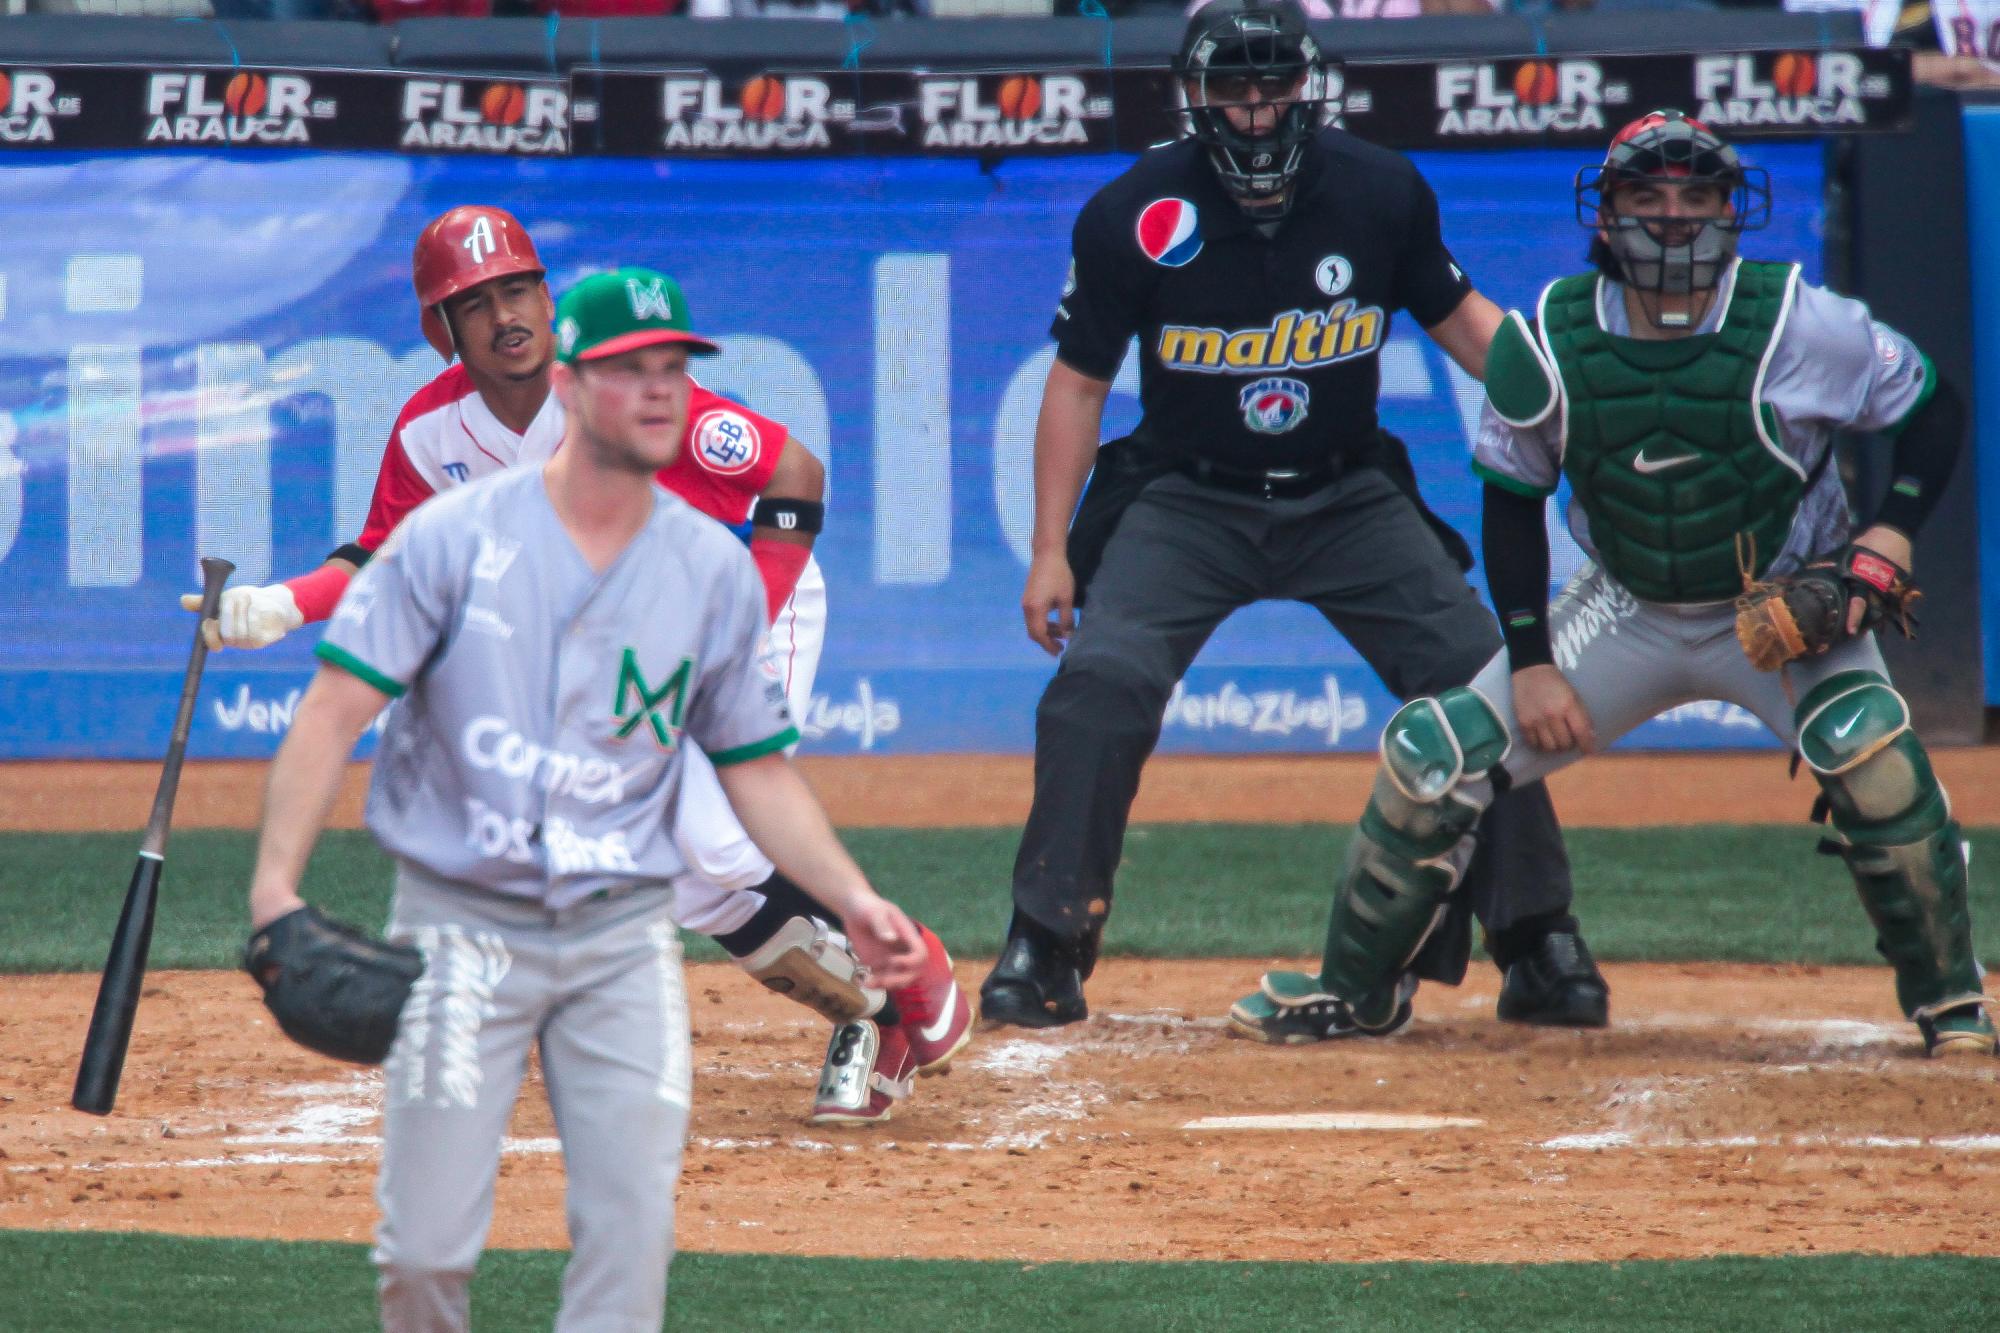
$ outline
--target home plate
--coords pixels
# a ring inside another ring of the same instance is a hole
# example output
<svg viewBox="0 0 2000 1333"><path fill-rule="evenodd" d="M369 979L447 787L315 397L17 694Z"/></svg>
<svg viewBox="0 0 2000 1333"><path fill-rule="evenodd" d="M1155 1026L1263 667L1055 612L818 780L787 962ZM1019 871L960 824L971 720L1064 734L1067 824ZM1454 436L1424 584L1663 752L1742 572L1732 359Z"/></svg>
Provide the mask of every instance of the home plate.
<svg viewBox="0 0 2000 1333"><path fill-rule="evenodd" d="M1329 1112L1202 1117L1182 1125L1184 1130L1306 1130L1401 1131L1480 1127L1484 1120L1474 1118L1418 1114Z"/></svg>

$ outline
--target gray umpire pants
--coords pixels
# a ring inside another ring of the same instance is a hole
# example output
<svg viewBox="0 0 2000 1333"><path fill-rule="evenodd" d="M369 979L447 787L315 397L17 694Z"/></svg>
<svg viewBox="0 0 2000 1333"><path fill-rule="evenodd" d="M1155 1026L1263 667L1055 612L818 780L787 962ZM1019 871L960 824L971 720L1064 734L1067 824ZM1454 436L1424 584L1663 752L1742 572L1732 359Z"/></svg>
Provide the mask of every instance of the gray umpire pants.
<svg viewBox="0 0 2000 1333"><path fill-rule="evenodd" d="M1582 567L1551 605L1549 622L1556 664L1588 712L1598 746L1604 747L1663 711L1696 701L1717 700L1735 704L1754 715L1782 741L1796 742L1795 704L1823 681L1844 671L1867 670L1889 676L1873 634L1842 643L1824 654L1795 661L1779 672L1758 671L1745 656L1735 633L1735 612L1732 602L1674 605L1643 602L1592 563ZM1556 752L1535 750L1519 739L1514 715L1511 666L1503 649L1471 683L1497 709L1515 741L1503 766L1513 781L1537 781L1585 756L1573 749Z"/></svg>
<svg viewBox="0 0 2000 1333"><path fill-rule="evenodd" d="M461 1333L470 1327L469 1284L492 1218L498 1162L531 1047L537 1044L566 1170L566 1214L572 1249L555 1327L561 1333L659 1333L673 1247L674 1203L691 1095L691 1060L680 950L665 886L644 886L553 913L539 904L440 879L404 862L398 870L389 937L421 948L426 969L407 1003L386 1071L382 1165L376 1189L381 1212L373 1251L382 1324L387 1333Z"/></svg>
<svg viewBox="0 0 2000 1333"><path fill-rule="evenodd" d="M1205 486L1177 473L1151 483L1123 514L1089 586L1087 607L1036 712L1035 795L1013 872L1016 908L1059 935L1080 936L1104 920L1143 763L1157 743L1169 694L1216 627L1233 611L1263 599L1310 603L1342 634L1399 699L1432 693L1470 681L1502 643L1497 625L1409 499L1379 470L1361 467L1309 496L1269 501ZM1538 783L1518 786L1497 800L1480 826L1481 846L1465 878L1465 897L1489 930L1568 908L1572 895L1569 866L1548 792Z"/></svg>

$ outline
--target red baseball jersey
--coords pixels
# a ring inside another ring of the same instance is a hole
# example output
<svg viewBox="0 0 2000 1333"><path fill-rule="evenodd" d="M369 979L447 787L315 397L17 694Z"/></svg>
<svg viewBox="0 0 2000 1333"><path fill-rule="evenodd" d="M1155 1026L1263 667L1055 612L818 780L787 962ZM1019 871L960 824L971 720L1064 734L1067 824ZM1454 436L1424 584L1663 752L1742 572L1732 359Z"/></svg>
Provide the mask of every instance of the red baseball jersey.
<svg viewBox="0 0 2000 1333"><path fill-rule="evenodd" d="M453 363L407 401L390 434L359 545L372 553L408 512L435 493L512 466L545 462L562 442L565 412L552 392L526 431L518 434L499 421L479 395L462 363ZM747 522L754 501L771 479L787 437L786 428L697 384L692 386L682 450L675 463L658 473L661 484L707 515L732 526Z"/></svg>

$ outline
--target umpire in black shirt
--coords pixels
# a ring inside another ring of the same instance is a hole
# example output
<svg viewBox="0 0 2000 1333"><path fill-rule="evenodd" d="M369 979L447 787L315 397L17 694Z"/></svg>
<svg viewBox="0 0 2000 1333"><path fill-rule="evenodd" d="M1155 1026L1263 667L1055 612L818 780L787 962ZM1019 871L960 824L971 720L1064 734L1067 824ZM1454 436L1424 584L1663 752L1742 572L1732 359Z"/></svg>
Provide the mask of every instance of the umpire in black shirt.
<svg viewBox="0 0 2000 1333"><path fill-rule="evenodd" d="M1461 540L1422 506L1403 446L1378 428L1379 356L1395 310L1407 310L1457 363L1478 378L1501 311L1475 291L1442 242L1436 196L1407 159L1325 125L1332 77L1292 0L1214 0L1190 21L1178 62L1194 136L1149 151L1087 203L1073 228L1072 266L1052 331L1058 344L1036 428L1034 551L1022 603L1029 637L1062 660L1038 707L1034 800L1013 873L1014 918L1003 954L980 992L984 1020L1043 1028L1080 1020L1131 806L1171 691L1212 631L1234 610L1267 597L1308 602L1350 641L1400 699L1470 680L1501 644L1498 630L1463 577L1471 559ZM1504 795L1491 809L1464 891L1504 972L1501 1017L1594 1027L1606 1021L1607 992L1569 914L1569 869L1547 791L1538 783ZM1142 420L1132 436L1098 448L1102 407L1132 336L1140 339ZM1463 972L1470 934L1461 910L1411 965L1416 974L1456 982ZM1275 1041L1312 1040L1355 1032L1351 1014L1337 1011L1280 1017L1246 1034Z"/></svg>

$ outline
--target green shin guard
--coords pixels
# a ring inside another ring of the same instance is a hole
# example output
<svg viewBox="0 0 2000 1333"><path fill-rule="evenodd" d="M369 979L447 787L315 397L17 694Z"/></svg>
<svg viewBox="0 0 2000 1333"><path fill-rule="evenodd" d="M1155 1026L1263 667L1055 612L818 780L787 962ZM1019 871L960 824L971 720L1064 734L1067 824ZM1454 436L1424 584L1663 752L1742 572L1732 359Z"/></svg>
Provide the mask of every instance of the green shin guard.
<svg viewBox="0 0 2000 1333"><path fill-rule="evenodd" d="M1960 832L1920 741L1911 730L1906 703L1887 681L1872 671L1843 672L1818 685L1798 706L1799 749L1825 793L1832 824L1865 909L1878 934L1877 947L1894 969L1898 999L1907 1017L1923 1022L1982 997L1982 983L1973 955L1967 899L1967 872Z"/></svg>
<svg viewBox="0 0 2000 1333"><path fill-rule="evenodd" d="M1919 844L1896 847L1849 846L1844 854L1861 898L1878 935L1877 947L1895 971L1897 999L1907 1017L1924 1020L1982 996L1982 985L1972 954L1966 894L1966 869L1957 822L1948 820L1938 832Z"/></svg>
<svg viewBox="0 0 2000 1333"><path fill-rule="evenodd" d="M1342 866L1333 899L1319 980L1324 991L1348 1001L1358 1022L1369 1028L1390 1023L1398 1007L1397 977L1435 925L1471 854L1469 833L1493 795L1487 772L1504 758L1510 742L1503 724L1483 696L1461 687L1434 699L1415 699L1393 716L1382 737L1383 766Z"/></svg>

